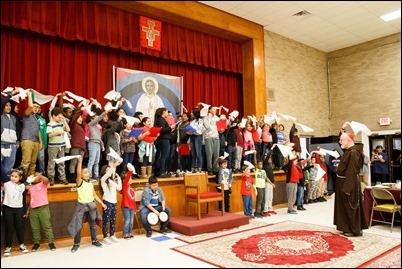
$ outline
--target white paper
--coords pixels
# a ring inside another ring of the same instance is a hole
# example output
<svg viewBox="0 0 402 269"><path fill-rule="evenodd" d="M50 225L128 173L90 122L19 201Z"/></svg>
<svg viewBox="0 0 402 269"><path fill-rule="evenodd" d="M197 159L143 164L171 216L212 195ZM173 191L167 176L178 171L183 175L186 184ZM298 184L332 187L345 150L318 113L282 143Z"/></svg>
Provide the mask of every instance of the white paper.
<svg viewBox="0 0 402 269"><path fill-rule="evenodd" d="M11 156L11 152L12 152L11 148L5 149L7 148L1 148L1 155L4 157L9 157Z"/></svg>
<svg viewBox="0 0 402 269"><path fill-rule="evenodd" d="M254 126L256 125L256 121L257 121L256 117L254 115L250 115L246 117L251 120Z"/></svg>
<svg viewBox="0 0 402 269"><path fill-rule="evenodd" d="M320 149L323 151L327 154L335 158L339 158L340 156L338 152L334 150L330 151L332 150Z"/></svg>
<svg viewBox="0 0 402 269"><path fill-rule="evenodd" d="M238 117L239 116L239 112L236 110L235 110L230 113L229 114L230 117L234 119Z"/></svg>
<svg viewBox="0 0 402 269"><path fill-rule="evenodd" d="M112 106L111 102L107 102L105 106L104 105L104 110L107 111L112 110L116 110L118 107L118 103L114 106Z"/></svg>
<svg viewBox="0 0 402 269"><path fill-rule="evenodd" d="M57 94L56 97L55 95L50 105L50 110L54 108L58 99L58 98Z"/></svg>
<svg viewBox="0 0 402 269"><path fill-rule="evenodd" d="M220 108L221 108L227 112L229 111L229 109L223 106L220 106Z"/></svg>
<svg viewBox="0 0 402 269"><path fill-rule="evenodd" d="M26 180L26 182L30 184L34 182L35 178L35 177L36 176L33 175L29 176Z"/></svg>
<svg viewBox="0 0 402 269"><path fill-rule="evenodd" d="M221 159L225 159L230 155L226 152L225 151L223 156L220 156Z"/></svg>
<svg viewBox="0 0 402 269"><path fill-rule="evenodd" d="M68 95L72 98L78 102L89 101L86 98L79 96L69 91L65 91L67 95Z"/></svg>
<svg viewBox="0 0 402 269"><path fill-rule="evenodd" d="M15 89L12 87L8 87L2 91L5 93L10 93Z"/></svg>
<svg viewBox="0 0 402 269"><path fill-rule="evenodd" d="M242 118L242 119L239 125L241 129L242 128L245 128L246 127L247 119L248 118Z"/></svg>
<svg viewBox="0 0 402 269"><path fill-rule="evenodd" d="M245 156L251 154L253 154L257 151L253 150L248 150L250 151L245 151L244 154Z"/></svg>
<svg viewBox="0 0 402 269"><path fill-rule="evenodd" d="M253 164L248 161L244 161L244 163L243 161L244 165L247 165L249 169L254 169L255 167Z"/></svg>
<svg viewBox="0 0 402 269"><path fill-rule="evenodd" d="M27 90L24 89L20 87L16 87L19 91L20 92L9 99L12 100L15 102L19 103L20 98L21 100L25 100L25 99L27 96Z"/></svg>
<svg viewBox="0 0 402 269"><path fill-rule="evenodd" d="M275 120L276 123L280 123L280 118L278 116L276 111L274 111L271 113L271 117Z"/></svg>
<svg viewBox="0 0 402 269"><path fill-rule="evenodd" d="M67 156L55 159L54 160L56 164L70 160L76 158L80 157L82 155L69 155L71 156Z"/></svg>
<svg viewBox="0 0 402 269"><path fill-rule="evenodd" d="M63 96L63 99L69 101L67 102L73 103L74 101L74 99L70 98L66 97L68 96Z"/></svg>
<svg viewBox="0 0 402 269"><path fill-rule="evenodd" d="M122 157L118 155L116 151L113 150L113 148L109 147L109 151L110 151L107 155L116 160L117 161L123 161Z"/></svg>
<svg viewBox="0 0 402 269"><path fill-rule="evenodd" d="M367 135L367 136L371 136L372 133L370 129L365 125L361 123L355 121L351 121L350 124L350 126L355 134L359 134L357 133L361 132Z"/></svg>
<svg viewBox="0 0 402 269"><path fill-rule="evenodd" d="M200 102L199 105L200 103L203 107L200 111L200 115L201 117L205 117L208 113L209 108L211 105L203 103Z"/></svg>
<svg viewBox="0 0 402 269"><path fill-rule="evenodd" d="M75 106L73 104L69 103L63 103L63 107L68 107L74 109L75 109Z"/></svg>
<svg viewBox="0 0 402 269"><path fill-rule="evenodd" d="M119 92L112 90L108 92L104 95L104 98L111 101L113 100L117 100L121 96L120 92Z"/></svg>
<svg viewBox="0 0 402 269"><path fill-rule="evenodd" d="M263 115L263 121L265 124L269 124L270 125L275 121L274 117L267 115Z"/></svg>
<svg viewBox="0 0 402 269"><path fill-rule="evenodd" d="M289 143L285 143L284 145L293 149L293 148L295 144L291 142L287 142Z"/></svg>
<svg viewBox="0 0 402 269"><path fill-rule="evenodd" d="M131 102L128 100L125 101L125 102L130 109L133 109Z"/></svg>
<svg viewBox="0 0 402 269"><path fill-rule="evenodd" d="M295 122L296 120L296 118L292 116L287 115L280 113L276 113L281 116L286 120L289 121L289 120Z"/></svg>
<svg viewBox="0 0 402 269"><path fill-rule="evenodd" d="M133 172L134 175L136 172L134 167L131 163L127 163L127 169Z"/></svg>
<svg viewBox="0 0 402 269"><path fill-rule="evenodd" d="M296 123L297 125L301 127L301 129L305 132L314 132L314 129L311 128L305 125L298 123Z"/></svg>
<svg viewBox="0 0 402 269"><path fill-rule="evenodd" d="M284 145L278 144L274 144L274 146L276 145L279 149L282 154L286 159L286 157L290 160L294 159L296 157L292 152L292 148L289 147Z"/></svg>
<svg viewBox="0 0 402 269"><path fill-rule="evenodd" d="M43 105L50 102L54 97L53 95L46 95L34 90L31 91L34 93L34 97L35 101L36 102L41 105Z"/></svg>
<svg viewBox="0 0 402 269"><path fill-rule="evenodd" d="M323 177L326 173L321 167L319 164L316 164L316 165L318 169L316 180L318 180Z"/></svg>
<svg viewBox="0 0 402 269"><path fill-rule="evenodd" d="M138 118L126 115L122 115L122 117L126 119L129 124L133 126L134 125L140 123L140 120Z"/></svg>
<svg viewBox="0 0 402 269"><path fill-rule="evenodd" d="M66 149L70 149L71 147L71 143L68 132L64 132L64 136L65 146Z"/></svg>

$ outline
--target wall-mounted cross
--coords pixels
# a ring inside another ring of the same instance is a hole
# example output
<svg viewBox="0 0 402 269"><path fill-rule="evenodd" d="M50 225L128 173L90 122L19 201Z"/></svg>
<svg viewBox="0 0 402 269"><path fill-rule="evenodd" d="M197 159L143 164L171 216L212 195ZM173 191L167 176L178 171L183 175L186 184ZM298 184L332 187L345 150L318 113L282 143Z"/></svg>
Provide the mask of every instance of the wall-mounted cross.
<svg viewBox="0 0 402 269"><path fill-rule="evenodd" d="M160 31L154 29L155 25L155 22L150 20L147 20L148 27L144 26L142 26L142 31L146 32L146 38L148 41L148 46L153 47L153 42L155 41L155 37L160 35Z"/></svg>

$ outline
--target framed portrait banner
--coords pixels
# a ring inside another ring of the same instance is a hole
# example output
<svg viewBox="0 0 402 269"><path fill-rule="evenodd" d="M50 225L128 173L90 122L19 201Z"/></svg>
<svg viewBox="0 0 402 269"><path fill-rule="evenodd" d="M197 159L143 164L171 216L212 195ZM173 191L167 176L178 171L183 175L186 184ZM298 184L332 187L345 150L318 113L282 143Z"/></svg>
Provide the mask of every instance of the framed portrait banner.
<svg viewBox="0 0 402 269"><path fill-rule="evenodd" d="M168 75L129 69L118 67L114 67L115 91L120 92L121 96L129 100L132 106L132 114L138 111L142 112L144 116L149 117L153 123L156 109L160 107L164 107L171 111L174 117L177 118L177 114L181 113L182 105L182 93L183 77L172 76Z"/></svg>

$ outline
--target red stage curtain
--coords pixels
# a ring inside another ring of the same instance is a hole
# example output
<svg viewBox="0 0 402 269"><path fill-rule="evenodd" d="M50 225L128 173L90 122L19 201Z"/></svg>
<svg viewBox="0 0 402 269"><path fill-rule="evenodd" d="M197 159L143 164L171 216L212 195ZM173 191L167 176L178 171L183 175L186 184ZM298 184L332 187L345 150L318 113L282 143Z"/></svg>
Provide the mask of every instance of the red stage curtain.
<svg viewBox="0 0 402 269"><path fill-rule="evenodd" d="M69 90L85 97L93 97L104 103L103 95L112 88L112 65L127 68L184 77L183 105L190 109L200 101L216 105L222 105L242 112L241 90L242 86L241 65L241 44L166 23L162 27L162 52L139 48L139 36L137 30L129 30L138 28L138 15L130 13L94 2L76 2L42 1L38 2L22 1L2 1L1 6L1 87L16 86L35 89L45 94L55 94L62 91Z"/></svg>
<svg viewBox="0 0 402 269"><path fill-rule="evenodd" d="M75 2L67 1L1 1L1 25L36 32L49 36L58 36L68 40L77 40L99 45L135 52L139 52L156 57L198 65L236 73L242 73L242 63L241 44L218 37L202 33L165 22L162 23L162 47L161 52L152 49L140 48L139 21L139 15L92 1L79 1Z"/></svg>

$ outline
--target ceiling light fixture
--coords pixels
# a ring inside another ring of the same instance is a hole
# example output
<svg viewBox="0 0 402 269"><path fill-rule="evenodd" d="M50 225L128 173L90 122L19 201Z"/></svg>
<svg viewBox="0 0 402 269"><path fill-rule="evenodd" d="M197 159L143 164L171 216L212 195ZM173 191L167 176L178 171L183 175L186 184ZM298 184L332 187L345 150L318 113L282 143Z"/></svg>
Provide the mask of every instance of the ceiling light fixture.
<svg viewBox="0 0 402 269"><path fill-rule="evenodd" d="M296 13L291 16L295 16L293 17L305 16L310 15L311 13L305 10L303 10L301 11Z"/></svg>
<svg viewBox="0 0 402 269"><path fill-rule="evenodd" d="M384 15L380 17L382 20L387 21L393 20L397 18L400 18L401 16L401 9L394 11Z"/></svg>

